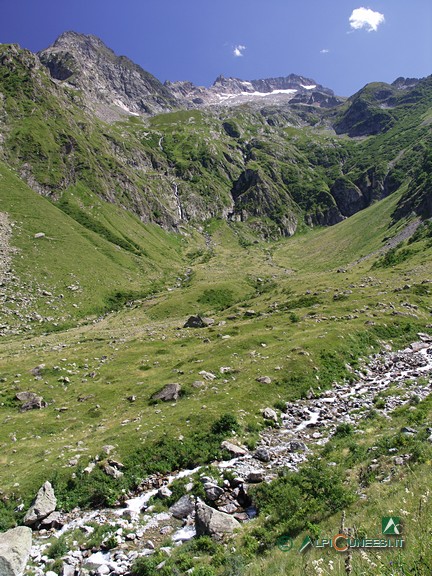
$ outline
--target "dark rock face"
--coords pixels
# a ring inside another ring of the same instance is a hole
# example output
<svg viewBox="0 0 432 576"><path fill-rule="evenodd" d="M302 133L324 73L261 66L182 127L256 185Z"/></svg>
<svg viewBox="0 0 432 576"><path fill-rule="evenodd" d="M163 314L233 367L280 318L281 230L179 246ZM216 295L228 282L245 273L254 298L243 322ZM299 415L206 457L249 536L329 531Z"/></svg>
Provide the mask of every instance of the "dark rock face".
<svg viewBox="0 0 432 576"><path fill-rule="evenodd" d="M295 233L297 226L297 217L294 210L293 202L287 191L277 185L259 171L250 169L246 169L234 184L231 192L234 202L234 209L233 214L239 215L242 221L246 221L249 217L253 216L257 217L268 216L276 221L280 228L280 233L285 236L290 236Z"/></svg>
<svg viewBox="0 0 432 576"><path fill-rule="evenodd" d="M398 77L392 84L392 86L400 90L405 90L413 87L417 85L420 81L420 79L416 78L410 78Z"/></svg>
<svg viewBox="0 0 432 576"><path fill-rule="evenodd" d="M335 96L333 91L318 84L314 80L293 74L288 76L247 81L238 78L219 76L210 88L198 87L189 82L166 82L165 85L174 97L194 107L200 107L212 105L230 106L255 101L263 103L263 101L278 102L302 103L322 107L331 107L339 105L343 100Z"/></svg>
<svg viewBox="0 0 432 576"><path fill-rule="evenodd" d="M64 82L82 91L87 102L94 111L104 119L107 115L131 113L142 114L154 114L171 110L176 103L169 91L153 76L124 56L117 56L98 37L70 32L66 32L59 37L52 46L39 53L40 60L48 69L54 79Z"/></svg>
<svg viewBox="0 0 432 576"><path fill-rule="evenodd" d="M359 188L348 179L346 178L338 178L334 183L331 189L331 193L335 200L341 214L345 216L351 216L366 206L365 198Z"/></svg>

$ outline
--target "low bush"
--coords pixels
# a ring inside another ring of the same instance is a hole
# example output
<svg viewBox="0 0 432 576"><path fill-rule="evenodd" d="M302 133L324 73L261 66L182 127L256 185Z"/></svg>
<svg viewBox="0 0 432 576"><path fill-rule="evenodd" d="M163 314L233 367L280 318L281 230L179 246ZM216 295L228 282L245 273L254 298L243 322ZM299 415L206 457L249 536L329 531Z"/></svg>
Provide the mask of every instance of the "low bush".
<svg viewBox="0 0 432 576"><path fill-rule="evenodd" d="M265 525L272 532L274 537L270 539L274 546L275 532L288 533L294 536L306 527L306 522L316 523L344 508L355 500L354 494L343 483L337 470L331 469L319 460L312 460L297 473L289 472L274 481L269 485L265 484L254 489L252 496L255 504L263 515L269 515L269 520Z"/></svg>

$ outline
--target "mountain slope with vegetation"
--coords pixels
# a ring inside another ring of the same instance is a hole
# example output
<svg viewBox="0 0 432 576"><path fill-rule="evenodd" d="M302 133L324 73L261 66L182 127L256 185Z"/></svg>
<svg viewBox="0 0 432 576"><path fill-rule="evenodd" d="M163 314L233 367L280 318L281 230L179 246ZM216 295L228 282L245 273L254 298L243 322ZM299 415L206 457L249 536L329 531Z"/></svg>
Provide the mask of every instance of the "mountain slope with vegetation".
<svg viewBox="0 0 432 576"><path fill-rule="evenodd" d="M255 451L283 442L284 423L309 401L331 399L367 377L372 354L400 350L421 337L430 343L432 302L431 161L432 79L397 81L392 85L371 84L346 101L327 107L294 99L286 103L186 109L164 100L173 110L153 116L129 114L107 124L93 113L86 102L92 90L83 76L68 84L54 82L37 56L14 45L1 45L0 52L0 413L3 434L0 440L0 530L21 522L39 486L50 479L62 511L119 505L155 479L166 483L169 472L203 466L192 478L191 495L207 498L198 475L207 474L222 486L235 486L234 472L216 466L231 457L221 443L229 439L255 459ZM430 481L432 411L429 378L419 373L400 387L393 382L369 399L370 390L358 391L354 412L339 414L343 421L299 430L309 449L298 470L284 470L273 455L262 467L275 477L272 484L260 483L243 502L257 506L258 518L245 523L227 546L203 537L177 548L156 534L156 548L172 547L170 559L160 550L133 565L132 576L196 573L202 576L297 574L345 573L344 563L314 549L307 555L280 551L277 538L290 534L298 547L306 535L318 536L339 529L341 509L357 535L373 534L382 516L402 515L409 548L396 556L352 557L354 574L430 574L431 558L425 540L415 535L415 526L431 518L429 500L422 499ZM71 530L54 545L46 568L62 574L62 548L78 541L86 550L104 548L97 528L94 540L83 543L83 531ZM186 493L186 480L177 478L169 504ZM156 399L167 384L177 391L171 402ZM191 314L207 319L199 329L184 326ZM38 399L32 411L22 407L26 392ZM155 498L155 510L167 512L167 503ZM122 59L112 64L137 71ZM383 356L392 370L399 360Z"/></svg>

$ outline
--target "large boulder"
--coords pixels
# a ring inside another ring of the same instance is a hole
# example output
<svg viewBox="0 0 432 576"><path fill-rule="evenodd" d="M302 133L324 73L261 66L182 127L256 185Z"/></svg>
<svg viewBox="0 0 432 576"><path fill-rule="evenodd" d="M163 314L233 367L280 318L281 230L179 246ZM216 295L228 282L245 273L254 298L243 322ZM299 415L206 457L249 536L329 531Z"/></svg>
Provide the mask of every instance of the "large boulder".
<svg viewBox="0 0 432 576"><path fill-rule="evenodd" d="M183 519L193 513L195 506L194 502L191 496L187 495L184 495L174 504L168 509L174 517L179 519Z"/></svg>
<svg viewBox="0 0 432 576"><path fill-rule="evenodd" d="M172 401L176 401L178 399L181 389L180 384L176 383L171 383L163 387L163 389L156 393L152 395L152 400Z"/></svg>
<svg viewBox="0 0 432 576"><path fill-rule="evenodd" d="M32 505L27 512L24 518L24 524L27 526L33 526L48 516L55 511L57 502L52 485L49 481L46 481L42 487L40 488Z"/></svg>
<svg viewBox="0 0 432 576"><path fill-rule="evenodd" d="M217 540L221 540L225 534L232 534L234 530L238 528L240 524L237 520L228 514L219 511L212 508L201 501L198 501L196 508L195 524L197 536L207 535Z"/></svg>
<svg viewBox="0 0 432 576"><path fill-rule="evenodd" d="M26 566L29 556L32 544L32 532L30 528L21 526L0 534L0 576L21 576Z"/></svg>
<svg viewBox="0 0 432 576"><path fill-rule="evenodd" d="M184 328L202 328L210 326L214 324L214 319L210 318L207 318L199 316L190 316L189 318L184 325Z"/></svg>

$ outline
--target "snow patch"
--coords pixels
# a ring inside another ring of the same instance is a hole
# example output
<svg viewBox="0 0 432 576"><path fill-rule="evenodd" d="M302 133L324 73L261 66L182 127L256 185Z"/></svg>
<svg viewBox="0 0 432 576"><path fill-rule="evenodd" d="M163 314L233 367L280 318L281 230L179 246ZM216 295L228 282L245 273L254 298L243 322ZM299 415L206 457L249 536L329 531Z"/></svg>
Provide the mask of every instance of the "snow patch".
<svg viewBox="0 0 432 576"><path fill-rule="evenodd" d="M316 87L316 85L300 85L303 89L310 90L315 89Z"/></svg>
<svg viewBox="0 0 432 576"><path fill-rule="evenodd" d="M115 106L116 105L125 111L129 114L135 116L139 116L139 114L135 112L132 112L121 100L117 99L115 100L114 101Z"/></svg>

